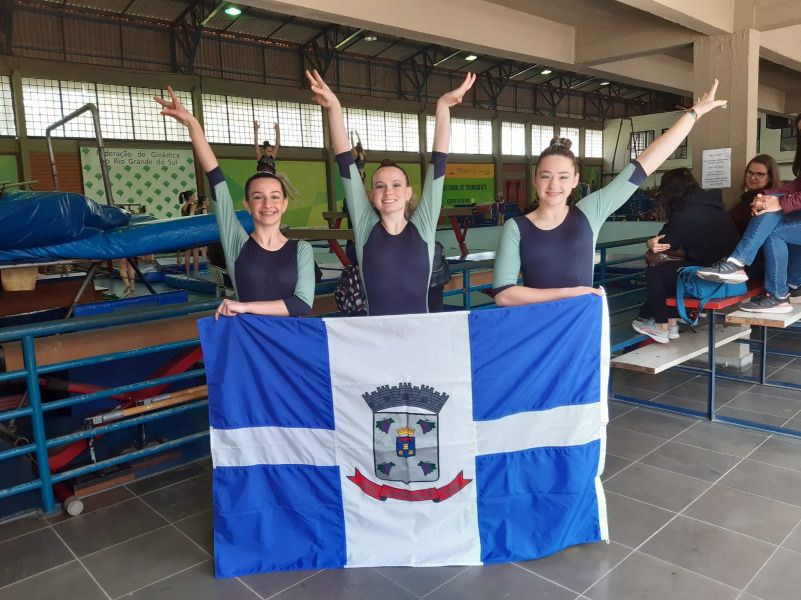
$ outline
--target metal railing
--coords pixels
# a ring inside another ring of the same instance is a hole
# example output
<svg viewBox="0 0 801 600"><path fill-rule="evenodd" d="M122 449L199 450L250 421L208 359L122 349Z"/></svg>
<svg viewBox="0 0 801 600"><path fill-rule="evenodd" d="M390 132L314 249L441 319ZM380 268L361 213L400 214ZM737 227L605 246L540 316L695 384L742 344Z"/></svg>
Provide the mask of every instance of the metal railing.
<svg viewBox="0 0 801 600"><path fill-rule="evenodd" d="M33 456L39 478L0 490L0 499L39 489L43 510L49 513L55 509L53 485L73 478L176 448L208 437L206 430L102 460L94 460L88 464L54 473L50 469L49 450L123 429L142 426L147 423L206 407L208 401L204 399L160 410L108 424L50 438L45 433L45 415L52 411L159 386L205 376L205 370L201 368L83 394L49 402L42 402L40 377L60 370L97 365L104 365L114 361L172 350L188 349L199 345L198 339L185 340L59 362L42 366L37 364L35 339L44 337L154 321L214 310L219 303L215 300L125 314L78 318L70 320L7 328L0 332L0 344L21 342L23 368L0 374L0 383L20 380L25 382L28 405L0 413L0 423L21 418L30 418L33 440L0 452L0 462L24 455Z"/></svg>

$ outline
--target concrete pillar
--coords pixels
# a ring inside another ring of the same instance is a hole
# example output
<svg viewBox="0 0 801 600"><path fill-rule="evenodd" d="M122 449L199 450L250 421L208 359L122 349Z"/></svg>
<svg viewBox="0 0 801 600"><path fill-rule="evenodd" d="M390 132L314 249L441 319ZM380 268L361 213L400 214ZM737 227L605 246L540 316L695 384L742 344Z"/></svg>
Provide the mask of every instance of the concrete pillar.
<svg viewBox="0 0 801 600"><path fill-rule="evenodd" d="M703 149L732 148L731 188L723 191L725 204L730 207L739 200L743 172L747 163L756 153L758 82L760 33L752 28L729 33L697 38L694 44L694 78L693 87L696 98L708 89L716 76L720 82L717 97L729 100L726 109L717 109L701 118L693 129L690 138L692 148L693 172L700 184L702 179L702 153Z"/></svg>

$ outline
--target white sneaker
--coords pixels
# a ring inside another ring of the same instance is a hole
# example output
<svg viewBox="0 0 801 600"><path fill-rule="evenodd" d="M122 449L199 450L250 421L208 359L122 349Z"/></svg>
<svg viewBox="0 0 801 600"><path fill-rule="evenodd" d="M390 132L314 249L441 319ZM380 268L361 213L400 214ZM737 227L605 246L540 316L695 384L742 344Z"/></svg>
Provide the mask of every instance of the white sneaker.
<svg viewBox="0 0 801 600"><path fill-rule="evenodd" d="M670 340L677 339L680 337L679 327L677 323L676 325L671 326L669 329L668 336Z"/></svg>
<svg viewBox="0 0 801 600"><path fill-rule="evenodd" d="M638 319L631 323L634 330L653 339L656 342L665 344L669 342L669 331L660 329L656 323L652 320L650 321L646 321Z"/></svg>

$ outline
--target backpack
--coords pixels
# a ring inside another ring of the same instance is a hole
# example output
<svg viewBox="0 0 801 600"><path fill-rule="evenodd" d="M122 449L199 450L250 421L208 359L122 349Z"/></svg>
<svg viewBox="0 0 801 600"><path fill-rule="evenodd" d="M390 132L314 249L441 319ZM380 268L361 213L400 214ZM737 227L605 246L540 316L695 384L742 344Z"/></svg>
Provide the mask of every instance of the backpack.
<svg viewBox="0 0 801 600"><path fill-rule="evenodd" d="M693 327L698 325L701 313L709 300L726 298L747 293L747 287L745 283L721 283L703 280L697 276L697 271L702 267L696 266L679 268L677 280L677 308L680 318ZM699 305L695 319L689 319L684 304L685 296L699 299Z"/></svg>
<svg viewBox="0 0 801 600"><path fill-rule="evenodd" d="M439 242L435 240L430 283L429 287L432 288L442 287L449 282L451 275L448 261L447 261L443 245Z"/></svg>
<svg viewBox="0 0 801 600"><path fill-rule="evenodd" d="M367 313L365 293L358 268L354 265L349 265L344 267L334 292L334 296L335 302L339 310L346 315L351 316L366 315Z"/></svg>

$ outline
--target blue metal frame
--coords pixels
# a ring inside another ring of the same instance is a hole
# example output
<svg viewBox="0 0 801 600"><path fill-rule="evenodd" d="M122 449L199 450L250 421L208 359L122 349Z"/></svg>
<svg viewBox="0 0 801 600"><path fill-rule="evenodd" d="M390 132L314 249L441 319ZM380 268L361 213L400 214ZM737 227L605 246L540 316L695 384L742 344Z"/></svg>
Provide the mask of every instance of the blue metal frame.
<svg viewBox="0 0 801 600"><path fill-rule="evenodd" d="M35 338L153 321L215 310L219 302L215 300L150 309L135 313L76 318L70 320L7 328L0 332L0 343L21 341L24 369L0 374L0 381L25 380L29 406L0 413L0 421L30 416L33 439L31 443L0 452L0 462L23 455L34 454L38 472L38 479L0 490L0 499L33 490L40 490L42 507L47 514L56 508L52 484L192 443L208 437L208 431L203 431L119 456L55 474L50 472L48 450L77 441L163 419L207 406L207 400L192 402L131 418L107 425L48 439L45 430L45 412L94 401L115 395L204 376L204 369L195 369L184 373L147 380L42 404L39 380L41 375L65 369L104 364L112 361L164 351L191 348L199 344L197 339L156 345L144 348L67 361L39 367L36 359Z"/></svg>
<svg viewBox="0 0 801 600"><path fill-rule="evenodd" d="M801 431L729 417L717 414L716 397L718 378L734 381L759 384L771 387L794 389L801 389L801 385L787 382L771 382L766 379L766 355L773 352L768 351L767 327L762 325L762 340L746 339L739 342L761 346L759 369L759 377L747 377L718 372L716 362L715 325L718 314L716 310L708 310L709 317L708 326L708 368L684 366L684 365L673 367L676 371L708 375L707 410L704 412L659 402L645 400L628 396L616 395L613 391L613 378L610 372L608 398L627 403L694 417L704 417L710 421L721 422L757 430L801 438ZM786 354L786 352L778 352L775 354Z"/></svg>

